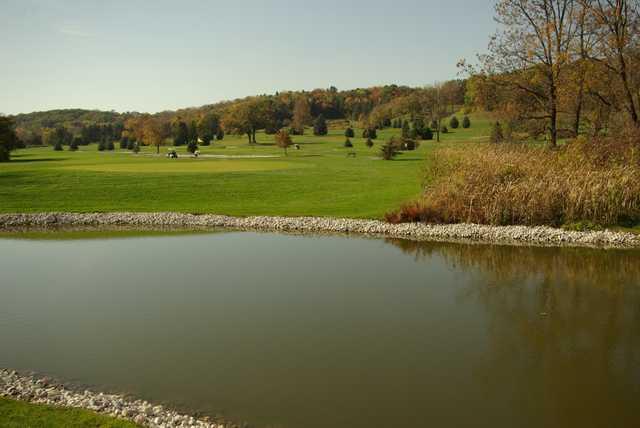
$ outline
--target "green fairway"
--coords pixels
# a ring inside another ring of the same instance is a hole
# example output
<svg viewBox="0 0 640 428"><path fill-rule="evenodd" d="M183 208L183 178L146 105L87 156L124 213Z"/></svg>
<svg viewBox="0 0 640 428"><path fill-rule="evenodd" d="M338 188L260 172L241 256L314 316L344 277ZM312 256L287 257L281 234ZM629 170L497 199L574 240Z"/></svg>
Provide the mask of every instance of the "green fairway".
<svg viewBox="0 0 640 428"><path fill-rule="evenodd" d="M381 144L393 135L400 136L401 129L381 130L373 148L366 148L364 138L353 138L354 149L343 148L344 130L331 130L328 136L316 137L308 129L306 135L294 137L294 142L300 145L300 151L290 147L288 157L274 143L272 135L258 134L258 145L249 146L245 137L230 135L208 147L200 147L201 157L197 159L188 156L184 147L178 147L179 159L165 158L167 147L162 147L159 157L153 147L145 147L138 155L126 150L99 152L96 145L82 146L78 152L57 152L48 147L19 150L14 152L10 163L0 164L0 212L34 212L57 211L80 212L137 211L168 211L235 215L340 216L359 218L379 218L386 212L420 194L426 153L441 144L454 144L466 141L481 141L488 133L488 120L472 116L473 128L456 130L442 136L442 143L423 142L417 151L403 153L391 162L378 159ZM356 137L362 136L362 130L356 130ZM353 150L355 157L347 156Z"/></svg>
<svg viewBox="0 0 640 428"><path fill-rule="evenodd" d="M99 415L93 412L78 409L58 408L50 406L30 404L23 402L11 400L0 397L0 425L5 428L135 428L139 426L130 422L119 420L105 416Z"/></svg>

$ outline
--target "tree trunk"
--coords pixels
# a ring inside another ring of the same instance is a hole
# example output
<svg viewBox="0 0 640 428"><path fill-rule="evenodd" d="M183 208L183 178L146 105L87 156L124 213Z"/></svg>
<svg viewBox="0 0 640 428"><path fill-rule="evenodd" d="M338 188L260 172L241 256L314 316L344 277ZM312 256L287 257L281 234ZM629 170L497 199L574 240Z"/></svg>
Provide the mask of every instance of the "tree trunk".
<svg viewBox="0 0 640 428"><path fill-rule="evenodd" d="M158 143L156 146L157 150L157 154L160 154L160 146Z"/></svg>
<svg viewBox="0 0 640 428"><path fill-rule="evenodd" d="M640 125L640 123L634 99L633 94L629 86L626 66L626 62L621 52L619 55L620 67L621 65L620 74L621 80L622 80L628 105L628 110L630 114L633 124L636 126Z"/></svg>
<svg viewBox="0 0 640 428"><path fill-rule="evenodd" d="M579 91L577 97L577 102L575 114L573 127L574 129L574 133L576 137L579 135L583 105L584 91L584 76L582 76L580 80Z"/></svg>

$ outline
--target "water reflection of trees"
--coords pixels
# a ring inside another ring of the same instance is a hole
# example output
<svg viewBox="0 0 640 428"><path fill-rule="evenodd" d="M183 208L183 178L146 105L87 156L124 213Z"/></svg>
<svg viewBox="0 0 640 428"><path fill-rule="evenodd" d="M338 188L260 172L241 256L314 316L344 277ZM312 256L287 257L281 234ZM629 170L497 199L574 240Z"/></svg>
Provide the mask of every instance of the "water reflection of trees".
<svg viewBox="0 0 640 428"><path fill-rule="evenodd" d="M516 396L525 393L529 397L542 397L543 412L536 413L540 423L574 425L578 421L592 427L600 422L607 426L617 426L616 421L621 423L640 422L640 410L634 400L640 390L640 251L556 248L542 248L431 243L397 240L387 240L405 253L425 262L442 260L450 267L468 276L460 297L481 303L487 314L488 342L487 357L478 366L478 376L499 380L499 388L512 387ZM541 406L525 400L518 405ZM512 373L504 379L498 375Z"/></svg>

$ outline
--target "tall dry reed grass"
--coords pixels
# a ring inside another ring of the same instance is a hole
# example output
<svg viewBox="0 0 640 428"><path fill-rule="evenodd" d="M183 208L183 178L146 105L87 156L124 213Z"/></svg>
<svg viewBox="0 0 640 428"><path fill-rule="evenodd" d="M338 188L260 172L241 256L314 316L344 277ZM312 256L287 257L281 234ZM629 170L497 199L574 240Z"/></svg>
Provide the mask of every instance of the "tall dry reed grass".
<svg viewBox="0 0 640 428"><path fill-rule="evenodd" d="M628 134L616 137L592 139L579 138L555 150L523 144L462 145L455 148L446 148L435 150L430 160L423 198L387 215L387 220L391 222L473 223L499 225L547 225L558 226L569 223L588 222L602 226L640 223L640 139L637 134Z"/></svg>

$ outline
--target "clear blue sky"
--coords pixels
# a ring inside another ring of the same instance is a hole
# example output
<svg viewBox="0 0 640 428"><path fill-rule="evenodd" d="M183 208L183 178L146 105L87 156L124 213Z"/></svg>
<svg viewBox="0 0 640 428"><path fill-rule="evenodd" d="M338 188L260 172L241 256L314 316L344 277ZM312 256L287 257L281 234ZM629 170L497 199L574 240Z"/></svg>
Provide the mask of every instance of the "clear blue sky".
<svg viewBox="0 0 640 428"><path fill-rule="evenodd" d="M183 0L0 0L0 112L7 114L71 107L124 111L155 111L200 105L256 94L334 86L345 89L395 83L416 86L457 77L456 63L459 58L471 58L485 49L494 29L492 0L399 0L395 1L359 0L355 1Z"/></svg>

